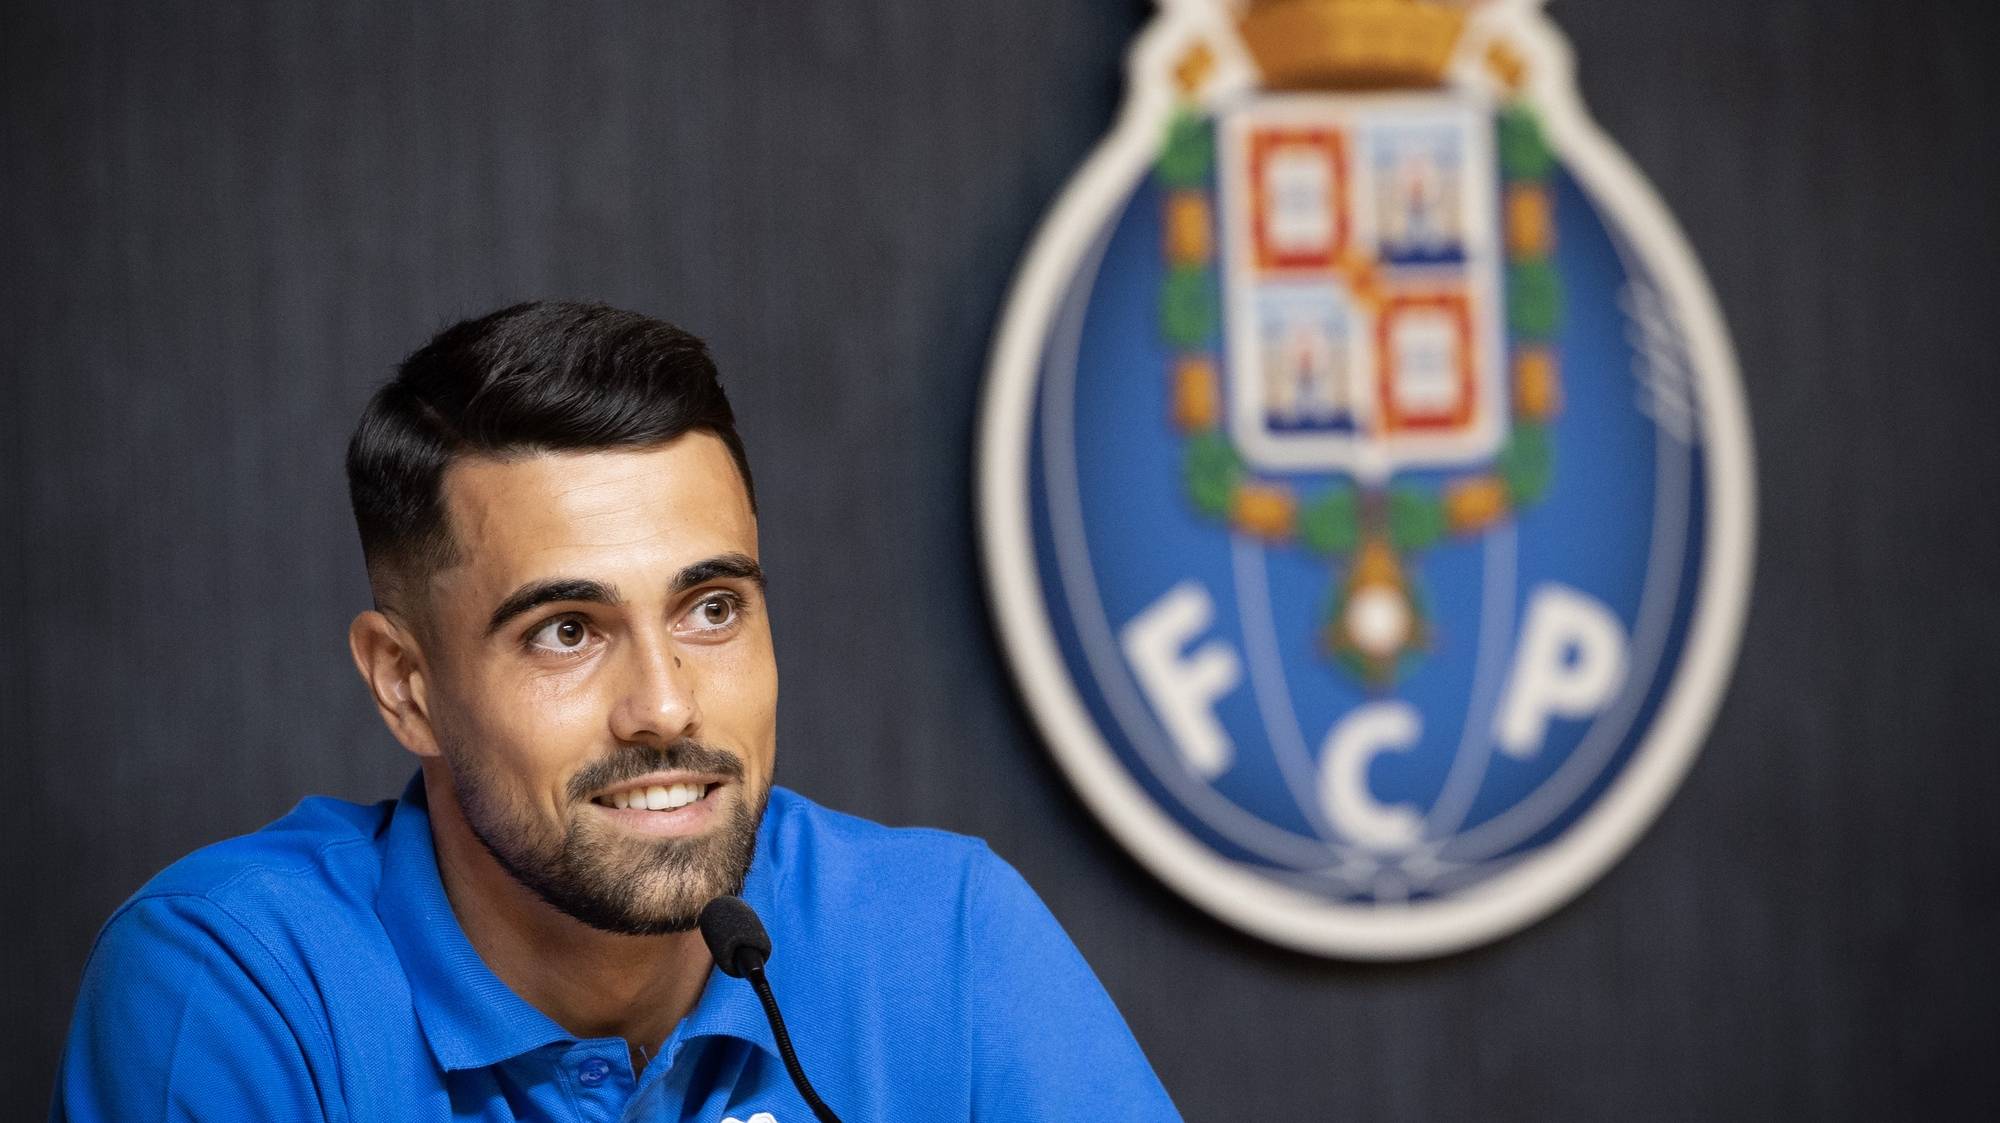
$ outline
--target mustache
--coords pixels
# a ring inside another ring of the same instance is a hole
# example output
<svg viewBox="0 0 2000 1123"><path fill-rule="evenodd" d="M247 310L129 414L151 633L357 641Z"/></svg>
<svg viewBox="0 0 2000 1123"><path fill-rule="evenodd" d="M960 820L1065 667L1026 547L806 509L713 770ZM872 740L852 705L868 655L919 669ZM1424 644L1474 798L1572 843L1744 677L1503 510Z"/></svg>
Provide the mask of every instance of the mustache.
<svg viewBox="0 0 2000 1123"><path fill-rule="evenodd" d="M735 754L691 738L682 738L664 746L633 744L624 745L611 757L585 766L569 782L568 795L575 803L587 800L594 793L660 771L685 771L718 775L737 782L744 778L743 764Z"/></svg>

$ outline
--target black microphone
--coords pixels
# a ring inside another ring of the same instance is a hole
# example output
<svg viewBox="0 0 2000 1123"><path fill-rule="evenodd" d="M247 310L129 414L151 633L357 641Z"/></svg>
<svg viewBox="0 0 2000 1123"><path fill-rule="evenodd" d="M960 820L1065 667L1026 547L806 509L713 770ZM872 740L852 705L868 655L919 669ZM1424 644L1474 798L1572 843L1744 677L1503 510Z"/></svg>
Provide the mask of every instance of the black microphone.
<svg viewBox="0 0 2000 1123"><path fill-rule="evenodd" d="M840 1123L839 1119L814 1090L799 1063L763 967L771 952L771 941L754 909L739 897L725 896L709 901L700 914L698 927L719 969L733 977L746 978L754 988L770 1024L783 1061L797 1089L821 1123Z"/></svg>

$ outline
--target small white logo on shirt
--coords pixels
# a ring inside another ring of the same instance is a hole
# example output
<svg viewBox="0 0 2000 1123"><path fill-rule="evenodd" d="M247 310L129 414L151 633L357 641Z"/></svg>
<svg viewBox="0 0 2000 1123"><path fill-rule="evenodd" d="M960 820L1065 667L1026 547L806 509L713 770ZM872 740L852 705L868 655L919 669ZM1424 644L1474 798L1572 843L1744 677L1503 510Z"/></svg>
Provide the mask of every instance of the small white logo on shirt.
<svg viewBox="0 0 2000 1123"><path fill-rule="evenodd" d="M749 1119L747 1123L778 1123L775 1118L770 1112L758 1112ZM732 1116L724 1119L721 1123L746 1123Z"/></svg>

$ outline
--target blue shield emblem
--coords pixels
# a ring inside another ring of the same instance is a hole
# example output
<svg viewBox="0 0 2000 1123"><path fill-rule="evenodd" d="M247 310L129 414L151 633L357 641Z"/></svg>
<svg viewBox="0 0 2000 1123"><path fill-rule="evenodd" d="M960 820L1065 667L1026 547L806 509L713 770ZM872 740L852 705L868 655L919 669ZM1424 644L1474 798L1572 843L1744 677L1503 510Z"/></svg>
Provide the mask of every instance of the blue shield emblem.
<svg viewBox="0 0 2000 1123"><path fill-rule="evenodd" d="M991 593L1012 666L1058 759L1095 814L1151 870L1205 910L1268 940L1322 954L1388 959L1438 954L1497 937L1553 910L1609 867L1656 815L1694 756L1732 662L1747 593L1753 504L1747 427L1727 339L1697 265L1656 198L1581 109L1561 39L1531 3L1362 5L1320 0L1347 31L1318 41L1304 5L1167 4L1133 52L1130 96L1118 125L1061 198L1024 263L997 340L982 423L981 517Z"/></svg>

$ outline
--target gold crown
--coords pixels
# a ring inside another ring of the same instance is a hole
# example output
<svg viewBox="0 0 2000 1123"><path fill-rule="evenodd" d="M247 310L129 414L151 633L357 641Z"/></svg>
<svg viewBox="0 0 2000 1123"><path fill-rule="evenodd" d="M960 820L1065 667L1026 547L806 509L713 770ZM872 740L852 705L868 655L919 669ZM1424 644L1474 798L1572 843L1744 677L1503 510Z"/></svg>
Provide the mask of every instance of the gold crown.
<svg viewBox="0 0 2000 1123"><path fill-rule="evenodd" d="M1244 43L1258 64L1267 87L1355 89L1441 85L1466 22L1465 0L1262 0L1251 0L1239 24Z"/></svg>

